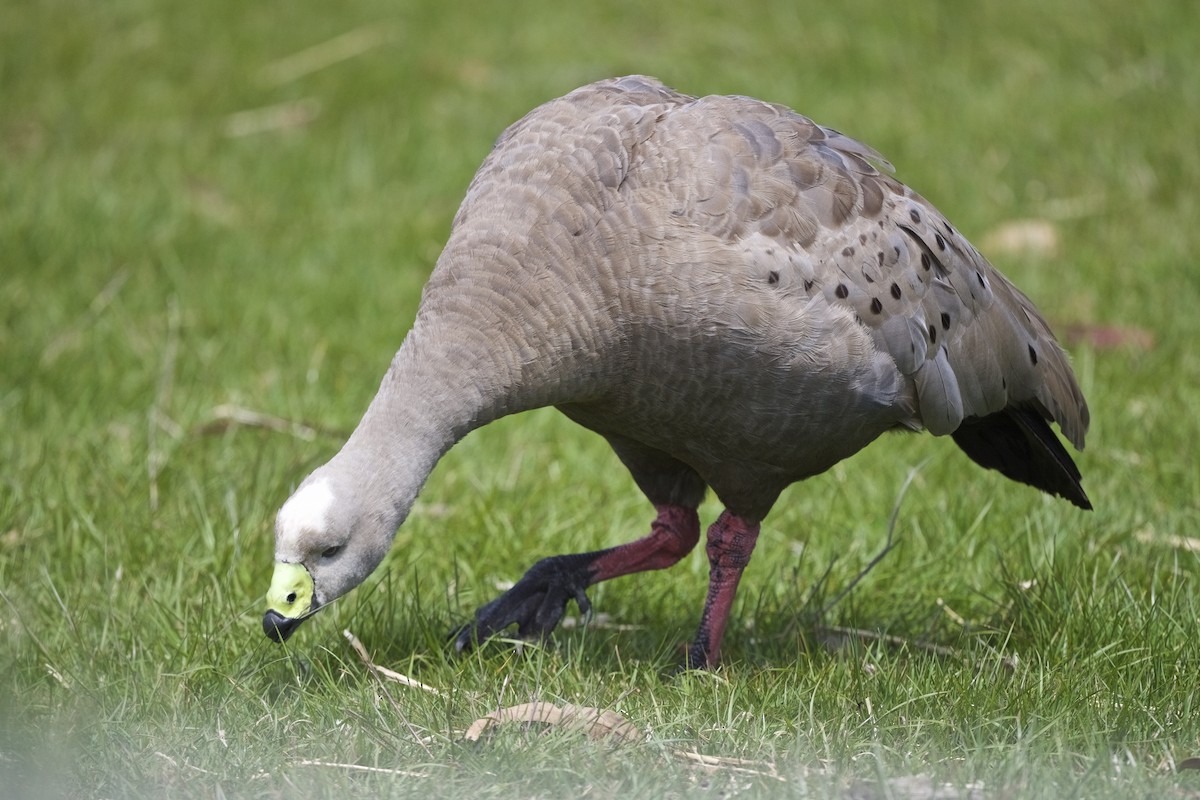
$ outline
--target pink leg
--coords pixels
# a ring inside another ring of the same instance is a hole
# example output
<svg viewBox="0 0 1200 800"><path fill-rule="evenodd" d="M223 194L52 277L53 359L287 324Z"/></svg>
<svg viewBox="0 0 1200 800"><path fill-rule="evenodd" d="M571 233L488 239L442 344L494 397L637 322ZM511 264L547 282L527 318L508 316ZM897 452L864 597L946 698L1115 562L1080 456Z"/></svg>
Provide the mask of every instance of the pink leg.
<svg viewBox="0 0 1200 800"><path fill-rule="evenodd" d="M741 575L749 561L759 533L759 523L748 521L726 510L708 530L706 551L710 562L710 579L708 593L697 633L689 649L685 668L696 669L714 667L718 662L721 643Z"/></svg>
<svg viewBox="0 0 1200 800"><path fill-rule="evenodd" d="M592 574L590 584L633 573L670 567L692 550L699 538L699 521L696 509L670 505L657 505L658 514L652 525L651 533L641 539L600 552L591 563Z"/></svg>

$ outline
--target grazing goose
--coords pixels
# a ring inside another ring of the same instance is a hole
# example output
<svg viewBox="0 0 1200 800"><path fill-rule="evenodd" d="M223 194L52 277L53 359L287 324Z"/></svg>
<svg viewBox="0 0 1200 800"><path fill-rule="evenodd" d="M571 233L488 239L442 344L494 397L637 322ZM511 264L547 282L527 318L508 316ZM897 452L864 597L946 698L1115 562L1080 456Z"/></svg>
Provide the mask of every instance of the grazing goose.
<svg viewBox="0 0 1200 800"><path fill-rule="evenodd" d="M466 433L504 415L548 405L605 437L657 512L648 535L618 547L539 560L509 591L480 608L455 639L459 650L516 624L520 636L544 635L555 627L571 599L587 612L586 587L618 576L672 566L695 546L701 533L697 507L710 487L725 507L706 533L711 582L686 666L714 666L739 580L750 558L762 521L785 486L825 471L891 429L921 430L948 436L978 464L1090 509L1077 468L1049 426L1053 420L1076 449L1083 447L1089 412L1063 351L1033 304L989 263L928 202L878 168L891 166L871 148L778 105L742 97L689 97L646 77L632 76L591 84L537 108L504 132L473 179L425 290L416 319L358 427L340 452L304 480L276 516L276 565L263 624L267 636L281 642L310 614L360 584L380 564L436 462Z"/></svg>

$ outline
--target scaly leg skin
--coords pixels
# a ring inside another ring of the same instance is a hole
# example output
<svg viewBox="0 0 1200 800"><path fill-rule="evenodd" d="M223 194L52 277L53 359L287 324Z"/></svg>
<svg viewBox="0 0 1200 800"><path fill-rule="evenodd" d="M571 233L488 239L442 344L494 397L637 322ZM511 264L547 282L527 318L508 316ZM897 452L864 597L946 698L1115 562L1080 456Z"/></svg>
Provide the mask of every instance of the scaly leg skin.
<svg viewBox="0 0 1200 800"><path fill-rule="evenodd" d="M699 538L699 521L696 509L678 505L656 505L657 513L650 534L633 542L604 550L545 558L538 562L508 591L476 611L475 620L454 633L455 649L461 652L516 623L520 638L544 637L556 627L563 615L567 601L574 599L585 616L591 612L585 589L595 583L624 575L671 566L692 550Z"/></svg>
<svg viewBox="0 0 1200 800"><path fill-rule="evenodd" d="M717 666L722 639L742 572L750 560L760 529L759 523L746 520L726 510L708 530L706 551L710 562L710 583L698 630L691 644L681 669L706 669Z"/></svg>

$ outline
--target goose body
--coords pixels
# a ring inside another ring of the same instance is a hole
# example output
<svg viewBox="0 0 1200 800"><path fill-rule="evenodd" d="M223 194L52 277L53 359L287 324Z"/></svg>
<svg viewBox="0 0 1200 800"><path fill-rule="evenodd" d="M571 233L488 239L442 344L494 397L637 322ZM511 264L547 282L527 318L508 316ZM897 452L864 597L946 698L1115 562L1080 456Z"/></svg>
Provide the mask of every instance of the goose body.
<svg viewBox="0 0 1200 800"><path fill-rule="evenodd" d="M550 405L606 438L658 512L648 536L609 550L542 559L508 593L481 608L456 639L460 649L515 623L523 636L552 630L570 598L587 608L585 587L600 580L671 565L700 539L696 508L710 487L726 508L708 531L711 588L687 661L693 667L715 663L730 605L762 521L785 486L828 469L890 429L910 429L950 436L976 462L1089 509L1078 470L1048 425L1052 421L1081 450L1089 413L1065 355L1034 305L982 257L932 205L876 166L891 167L869 147L783 107L744 97L688 97L643 76L594 83L539 107L504 132L474 178L422 298L416 320L355 433L336 456L306 479L278 513L275 570L263 629L279 640L316 609L357 585L379 564L435 462L465 433L505 414Z"/></svg>

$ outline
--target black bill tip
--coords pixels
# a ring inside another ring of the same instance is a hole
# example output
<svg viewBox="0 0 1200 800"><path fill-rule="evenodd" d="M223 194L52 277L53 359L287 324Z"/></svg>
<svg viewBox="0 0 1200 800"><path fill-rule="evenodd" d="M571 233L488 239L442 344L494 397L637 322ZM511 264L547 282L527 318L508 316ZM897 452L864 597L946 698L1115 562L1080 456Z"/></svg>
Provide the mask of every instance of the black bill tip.
<svg viewBox="0 0 1200 800"><path fill-rule="evenodd" d="M277 643L281 643L291 635L304 619L304 617L296 618L288 618L273 609L269 609L265 613L263 619L263 631L269 639Z"/></svg>

